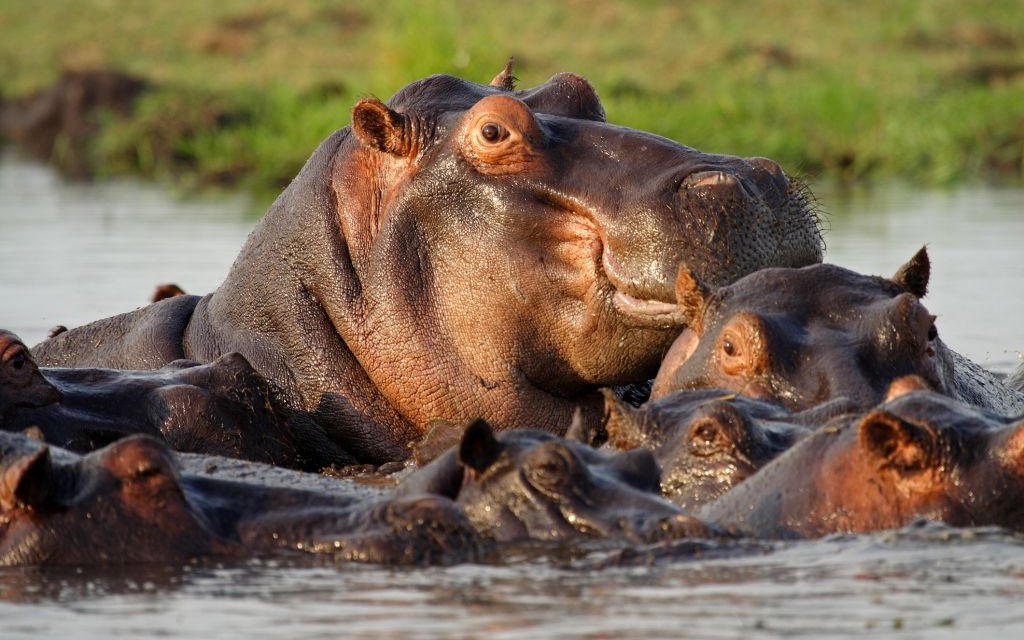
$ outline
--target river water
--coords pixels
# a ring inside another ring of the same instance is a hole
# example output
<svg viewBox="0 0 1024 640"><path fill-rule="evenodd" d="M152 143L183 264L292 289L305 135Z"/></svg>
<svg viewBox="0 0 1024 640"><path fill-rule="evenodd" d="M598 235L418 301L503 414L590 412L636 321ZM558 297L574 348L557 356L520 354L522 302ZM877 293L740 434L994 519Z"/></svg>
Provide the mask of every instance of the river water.
<svg viewBox="0 0 1024 640"><path fill-rule="evenodd" d="M567 556L527 553L497 564L414 569L352 565L284 563L280 560L118 568L0 569L0 638L76 637L257 638L399 637L534 638L769 638L790 637L1009 638L1024 635L1024 537L995 530L955 530L923 524L898 532L851 536L732 552L712 549L641 550L622 556L598 551ZM0 324L33 345L55 324L72 326L144 305L158 283L175 282L191 293L206 293L217 286L259 215L256 204L239 197L177 198L160 189L128 181L68 185L42 166L21 162L8 153L0 156ZM851 192L821 186L816 191L826 218L827 260L864 272L889 276L925 243L934 264L927 303L947 344L1000 373L1015 368L1024 349L1024 188L968 187L924 191L888 184Z"/></svg>

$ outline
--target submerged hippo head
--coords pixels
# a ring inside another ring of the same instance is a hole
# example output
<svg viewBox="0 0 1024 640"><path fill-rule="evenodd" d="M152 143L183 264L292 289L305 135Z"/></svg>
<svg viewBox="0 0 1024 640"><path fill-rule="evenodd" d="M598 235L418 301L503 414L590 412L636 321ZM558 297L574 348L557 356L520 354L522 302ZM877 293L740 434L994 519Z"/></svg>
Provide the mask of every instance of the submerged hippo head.
<svg viewBox="0 0 1024 640"><path fill-rule="evenodd" d="M19 435L0 431L0 566L31 564L115 564L176 561L204 555L232 556L285 551L328 555L335 560L411 564L445 564L477 558L484 550L480 537L457 504L441 496L414 496L395 500L319 490L290 488L259 481L259 467L247 469L245 482L180 473L175 455L161 442L146 435L129 436L84 457ZM208 466L217 467L217 458L205 458Z"/></svg>
<svg viewBox="0 0 1024 640"><path fill-rule="evenodd" d="M902 375L917 374L937 390L948 391L944 345L938 340L934 317L920 302L927 289L930 262L923 248L890 279L863 275L834 265L822 264L796 269L765 269L724 287L710 286L684 267L680 272L676 287L680 305L689 325L670 349L654 382L653 399L678 389L721 388L754 397L778 399L789 408L797 411L840 396L863 409L880 402L889 384Z"/></svg>
<svg viewBox="0 0 1024 640"><path fill-rule="evenodd" d="M28 349L15 334L0 329L0 427L4 426L9 412L16 407L41 407L57 402L61 399L61 394L48 382L42 376Z"/></svg>
<svg viewBox="0 0 1024 640"><path fill-rule="evenodd" d="M134 562L182 560L224 549L207 530L202 518L185 498L174 459L166 446L144 435L121 440L92 455L80 457L64 452L52 456L49 446L2 433L0 465L0 565L29 564L117 564Z"/></svg>
<svg viewBox="0 0 1024 640"><path fill-rule="evenodd" d="M715 499L750 476L809 432L809 426L819 422L820 413L801 415L792 413L776 405L739 396L719 390L678 391L636 409L606 392L608 446L617 449L644 447L652 450L662 470L661 489L663 496L685 509L694 510Z"/></svg>
<svg viewBox="0 0 1024 640"><path fill-rule="evenodd" d="M441 457L408 478L398 489L401 496L433 491L456 499L480 533L498 540L536 539L553 541L589 538L605 538L635 541L707 535L706 525L659 497L659 468L651 453L643 448L621 453L595 450L587 445L535 430L513 430L496 439L488 423L478 420L467 428L457 449Z"/></svg>
<svg viewBox="0 0 1024 640"><path fill-rule="evenodd" d="M1000 526L1024 532L1024 420L1005 418L927 390L919 377L896 380L886 403L857 417L838 420L802 440L759 472L702 511L704 517L747 534L776 537L813 537L838 532L863 532L901 527L921 517L955 526Z"/></svg>

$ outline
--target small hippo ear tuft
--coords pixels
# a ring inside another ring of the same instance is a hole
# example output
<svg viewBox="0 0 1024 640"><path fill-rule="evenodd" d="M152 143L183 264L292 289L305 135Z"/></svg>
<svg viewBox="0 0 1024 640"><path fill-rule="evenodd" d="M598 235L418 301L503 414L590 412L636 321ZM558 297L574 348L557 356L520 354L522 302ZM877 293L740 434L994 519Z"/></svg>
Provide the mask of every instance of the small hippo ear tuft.
<svg viewBox="0 0 1024 640"><path fill-rule="evenodd" d="M411 145L408 139L407 117L391 109L377 99L365 99L358 102L353 109L351 126L354 133L363 145L390 154L403 156L408 155Z"/></svg>
<svg viewBox="0 0 1024 640"><path fill-rule="evenodd" d="M701 323L704 307L714 291L697 277L684 262L679 267L675 285L675 291L677 302L689 328L698 334L702 333Z"/></svg>
<svg viewBox="0 0 1024 640"><path fill-rule="evenodd" d="M498 458L502 449L500 442L495 438L492 428L485 419L477 419L466 428L458 449L458 461L465 466L470 468L479 473L486 471Z"/></svg>
<svg viewBox="0 0 1024 640"><path fill-rule="evenodd" d="M937 436L931 429L906 422L883 410L876 410L864 417L858 425L859 440L862 448L867 455L877 460L881 468L890 468L905 474L924 470L933 463L933 457L938 447Z"/></svg>
<svg viewBox="0 0 1024 640"><path fill-rule="evenodd" d="M921 299L926 295L930 274L930 260L928 256L926 247L922 247L908 262L901 266L891 280L901 286L916 297Z"/></svg>
<svg viewBox="0 0 1024 640"><path fill-rule="evenodd" d="M626 450L649 445L649 439L646 433L641 428L638 410L619 399L615 393L607 389L602 389L605 401L604 410L608 444L613 448L620 450Z"/></svg>
<svg viewBox="0 0 1024 640"><path fill-rule="evenodd" d="M515 88L515 84L518 79L513 75L514 57L509 58L503 70L490 81L490 86L512 92Z"/></svg>
<svg viewBox="0 0 1024 640"><path fill-rule="evenodd" d="M5 511L17 508L37 508L45 506L53 493L54 483L49 448L43 445L30 454L18 458L0 472L0 509Z"/></svg>
<svg viewBox="0 0 1024 640"><path fill-rule="evenodd" d="M891 383L886 393L884 401L889 402L909 393L916 391L928 391L932 389L921 377L914 375L909 375L898 378Z"/></svg>

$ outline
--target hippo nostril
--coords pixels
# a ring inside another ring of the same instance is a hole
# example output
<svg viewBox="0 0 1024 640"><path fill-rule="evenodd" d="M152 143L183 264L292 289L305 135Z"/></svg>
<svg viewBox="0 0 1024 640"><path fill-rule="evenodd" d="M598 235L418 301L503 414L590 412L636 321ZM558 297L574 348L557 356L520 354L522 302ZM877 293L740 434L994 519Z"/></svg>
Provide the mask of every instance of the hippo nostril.
<svg viewBox="0 0 1024 640"><path fill-rule="evenodd" d="M734 175L721 171L703 171L688 175L681 183L681 189L690 189L716 186L721 185L738 186L738 180Z"/></svg>

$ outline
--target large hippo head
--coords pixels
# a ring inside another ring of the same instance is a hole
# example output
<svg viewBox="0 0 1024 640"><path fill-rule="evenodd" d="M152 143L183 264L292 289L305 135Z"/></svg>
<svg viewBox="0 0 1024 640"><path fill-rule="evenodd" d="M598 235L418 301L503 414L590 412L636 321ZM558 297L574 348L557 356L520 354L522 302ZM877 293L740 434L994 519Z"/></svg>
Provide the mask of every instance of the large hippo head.
<svg viewBox="0 0 1024 640"><path fill-rule="evenodd" d="M909 377L896 380L889 390L887 402L862 414L835 421L806 438L701 512L704 517L741 533L764 537L813 537L840 532L864 532L902 527L921 517L955 526L1001 526L1022 533L1024 526L1024 422L972 407L928 390L921 378Z"/></svg>
<svg viewBox="0 0 1024 640"><path fill-rule="evenodd" d="M773 161L704 154L655 135L605 123L604 108L586 80L566 72L535 89L517 92L446 77L431 77L403 89L386 104L365 99L353 109L352 128L360 146L336 161L339 219L368 303L366 313L382 315L371 324L387 334L405 332L393 320L397 307L430 328L434 344L446 337L447 358L475 368L485 385L511 366L537 386L570 394L592 385L634 381L649 373L683 321L676 310L673 286L678 265L685 260L703 279L724 284L765 266L799 266L821 260L817 226L801 193Z"/></svg>
<svg viewBox="0 0 1024 640"><path fill-rule="evenodd" d="M564 430L578 404L590 422L599 421L602 403L596 387L648 379L686 320L677 310L673 284L679 264L685 261L703 280L722 285L763 267L803 265L821 261L822 245L815 214L801 190L771 160L706 154L650 133L609 124L595 90L580 76L565 72L532 89L514 91L507 73L491 86L436 75L411 84L385 102L367 98L354 106L350 124L325 140L247 240L226 281L206 299L178 296L100 325L69 331L36 348L49 365L143 368L181 356L205 363L232 350L240 353L322 427L327 437L309 447L326 462L352 456L374 464L407 456L406 445L438 417L463 424L482 416L500 430L524 423L552 431Z"/></svg>

